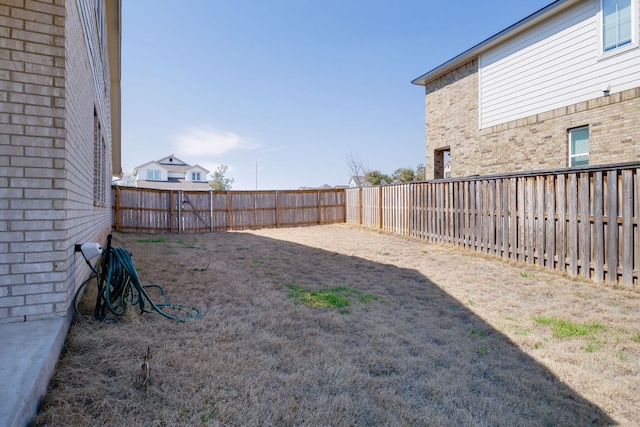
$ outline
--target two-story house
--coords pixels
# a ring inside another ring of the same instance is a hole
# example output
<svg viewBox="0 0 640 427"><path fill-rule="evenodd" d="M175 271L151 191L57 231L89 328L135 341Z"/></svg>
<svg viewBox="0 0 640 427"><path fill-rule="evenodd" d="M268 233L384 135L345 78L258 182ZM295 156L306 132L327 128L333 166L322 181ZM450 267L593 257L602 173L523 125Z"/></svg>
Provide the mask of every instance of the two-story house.
<svg viewBox="0 0 640 427"><path fill-rule="evenodd" d="M640 160L640 77L639 0L558 0L433 69L411 82L425 87L426 139L426 179L444 178L447 159L451 159L450 176L455 177L628 162Z"/></svg>
<svg viewBox="0 0 640 427"><path fill-rule="evenodd" d="M141 188L162 189L199 190L211 190L207 177L210 171L198 165L192 166L177 158L173 154L156 161L151 161L136 167L133 172L136 179L136 186Z"/></svg>

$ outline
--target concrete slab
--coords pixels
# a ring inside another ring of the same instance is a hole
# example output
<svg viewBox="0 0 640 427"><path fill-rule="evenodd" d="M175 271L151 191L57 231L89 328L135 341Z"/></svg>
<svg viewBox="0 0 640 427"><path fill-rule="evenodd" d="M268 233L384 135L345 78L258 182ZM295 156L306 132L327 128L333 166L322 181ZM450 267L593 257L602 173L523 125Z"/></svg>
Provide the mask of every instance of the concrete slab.
<svg viewBox="0 0 640 427"><path fill-rule="evenodd" d="M65 317L52 319L5 324L0 325L0 426L13 427L23 427L27 425L32 416L36 414L41 397L46 393L47 387L60 355L69 326L69 322Z"/></svg>

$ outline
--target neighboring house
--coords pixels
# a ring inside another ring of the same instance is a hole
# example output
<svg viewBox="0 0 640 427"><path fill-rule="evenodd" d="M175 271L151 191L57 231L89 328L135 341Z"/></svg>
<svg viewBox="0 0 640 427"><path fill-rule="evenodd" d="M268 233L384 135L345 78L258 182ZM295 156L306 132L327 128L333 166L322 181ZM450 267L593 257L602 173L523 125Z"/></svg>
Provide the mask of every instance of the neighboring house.
<svg viewBox="0 0 640 427"><path fill-rule="evenodd" d="M558 0L414 80L413 84L425 86L426 132L426 179L443 178L448 154L455 165L450 174L454 177L638 161L640 157L640 47L639 31L640 0Z"/></svg>
<svg viewBox="0 0 640 427"><path fill-rule="evenodd" d="M77 289L90 273L81 255L73 250L76 244L86 242L104 243L112 225L111 190L112 174L120 175L120 76L121 0L89 0L23 1L1 2L0 13L0 195L0 327L3 331L14 330L13 334L26 340L20 352L0 342L0 356L9 351L16 357L32 345L41 345L40 353L27 360L30 381L37 377L45 380L37 382L35 394L44 393L72 319L72 300ZM9 395L3 395L4 410L0 411L1 425L26 425L25 419L37 406L37 400L29 400L22 393L28 384L18 383ZM16 360L2 374L4 384L13 384L16 366L24 361ZM4 398L19 399L15 406Z"/></svg>
<svg viewBox="0 0 640 427"><path fill-rule="evenodd" d="M336 188L341 188L338 186L334 187L328 184L323 184L323 185L316 187L310 187L302 186L304 187L299 187L298 190L326 190Z"/></svg>
<svg viewBox="0 0 640 427"><path fill-rule="evenodd" d="M364 186L369 185L365 177L363 176L352 176L349 182L349 188L361 187Z"/></svg>
<svg viewBox="0 0 640 427"><path fill-rule="evenodd" d="M212 190L207 180L208 170L198 165L192 166L177 158L173 154L159 160L148 162L135 168L133 172L136 178L136 186L141 188L160 189L197 190Z"/></svg>

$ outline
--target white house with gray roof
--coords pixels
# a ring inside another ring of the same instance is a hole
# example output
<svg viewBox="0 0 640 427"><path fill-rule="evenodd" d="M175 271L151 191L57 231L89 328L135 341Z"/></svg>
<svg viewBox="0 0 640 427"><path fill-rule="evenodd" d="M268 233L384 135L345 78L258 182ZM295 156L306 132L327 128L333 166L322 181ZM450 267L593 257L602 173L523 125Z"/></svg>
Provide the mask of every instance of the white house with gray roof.
<svg viewBox="0 0 640 427"><path fill-rule="evenodd" d="M136 186L141 188L160 189L197 190L211 190L207 177L210 171L198 165L190 165L176 157L172 154L156 161L151 161L136 167L133 172L136 178Z"/></svg>

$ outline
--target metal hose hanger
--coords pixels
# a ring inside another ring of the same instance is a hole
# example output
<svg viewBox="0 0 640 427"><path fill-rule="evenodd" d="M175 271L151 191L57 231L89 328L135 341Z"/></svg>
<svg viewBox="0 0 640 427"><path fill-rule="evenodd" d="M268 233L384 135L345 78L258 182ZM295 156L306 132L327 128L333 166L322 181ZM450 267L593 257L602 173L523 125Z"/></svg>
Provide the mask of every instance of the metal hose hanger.
<svg viewBox="0 0 640 427"><path fill-rule="evenodd" d="M182 322L196 320L202 316L198 308L182 304L169 303L163 288L157 284L145 285L141 284L131 258L131 253L125 249L111 246L111 234L107 240L107 246L95 267L92 266L92 273L89 278L82 283L74 298L74 312L78 315L80 301L87 285L95 278L98 290L94 315L98 319L105 321L115 321L118 317L123 315L129 306L139 305L141 314L156 312L168 319ZM160 293L163 301L159 303L153 301L146 290L157 289Z"/></svg>

